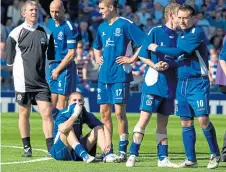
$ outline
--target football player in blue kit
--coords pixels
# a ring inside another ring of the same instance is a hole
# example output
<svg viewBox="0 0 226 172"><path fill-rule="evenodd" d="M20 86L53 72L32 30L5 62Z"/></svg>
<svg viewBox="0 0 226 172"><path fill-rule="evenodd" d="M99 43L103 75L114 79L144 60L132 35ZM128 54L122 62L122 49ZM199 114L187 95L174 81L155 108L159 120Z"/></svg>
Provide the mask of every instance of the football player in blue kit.
<svg viewBox="0 0 226 172"><path fill-rule="evenodd" d="M178 36L177 44L177 48L169 48L152 44L148 47L151 51L168 55L168 56L177 57L178 65L178 82L177 86L176 95L175 107L176 115L180 117L182 128L182 134L185 152L187 158L177 166L182 167L198 167L197 162L195 149L196 135L193 121L196 116L199 125L202 129L208 143L210 150L210 159L207 168L211 169L213 168L217 168L220 161L220 153L217 141L215 129L209 118L209 99L210 85L208 77L208 51L207 47L205 43L205 37L204 33L200 28L195 26L194 23L195 12L194 8L188 5L184 4L179 8L178 13L178 21L179 25L183 31L180 36Z"/></svg>
<svg viewBox="0 0 226 172"><path fill-rule="evenodd" d="M170 3L165 9L165 14L166 24L152 28L146 38L138 55L143 62L147 64L144 80L142 88L141 102L140 109L141 111L139 120L135 126L133 132L133 139L132 143L130 147L130 156L126 164L127 167L131 167L135 166L137 156L139 155L139 151L141 143L145 133L145 129L149 122L151 117L152 113L157 113L157 120L156 139L157 145L158 163L158 167L175 167L176 165L169 160L168 155L167 130L167 126L169 115L174 114L174 104L176 85L177 81L176 74L176 68L177 66L174 60L175 58L158 53L154 53L147 50L150 43L155 43L161 46L172 47L176 47L177 34L175 30L177 26L177 11L180 5L176 3ZM164 62L162 62L167 60L168 64Z"/></svg>
<svg viewBox="0 0 226 172"><path fill-rule="evenodd" d="M55 44L55 61L50 64L49 70L50 74L49 79L49 83L52 95L52 100L53 108L63 109L67 104L68 95L74 91L75 87L74 83L76 73L75 64L73 60L74 58L76 43L76 37L79 35L73 23L69 20L64 18L64 14L65 10L62 1L55 0L50 3L50 13L52 18L49 22L47 26L53 33L54 40Z"/></svg>
<svg viewBox="0 0 226 172"><path fill-rule="evenodd" d="M220 91L225 94L226 94L226 82L225 84L226 80L226 35L225 35L222 48L219 56L219 62L221 66L221 68L222 74L221 72L219 76L220 77L218 82L220 82L216 84L222 85L220 87ZM225 132L223 142L223 147L221 153L221 161L226 162L226 130ZM218 76L218 72L217 73L217 78ZM220 69L219 71L220 73Z"/></svg>
<svg viewBox="0 0 226 172"><path fill-rule="evenodd" d="M138 27L135 23L125 18L121 17L117 14L117 1L113 0L101 0L99 3L99 7L102 17L105 21L101 23L96 34L96 37L93 45L95 57L98 64L101 64L99 72L98 83L98 90L97 101L100 106L100 110L102 122L107 126L110 131L112 137L113 127L111 115L112 111L112 106L114 103L115 112L118 123L118 134L120 138L119 145L119 151L118 155L121 157L122 161L126 161L126 156L128 141L128 123L126 115L126 107L127 99L129 92L129 87L130 83L133 79L132 74L130 63L133 63L137 57L137 55L139 48L136 51L133 56L133 51L132 42L136 47L140 47L144 39L145 35Z"/></svg>
<svg viewBox="0 0 226 172"><path fill-rule="evenodd" d="M104 162L112 162L117 161L118 156L110 152L111 146L110 132L103 123L100 122L93 114L86 111L85 107L83 107L84 103L84 99L83 95L79 92L74 92L70 94L69 101L69 106L60 111L58 110L54 115L55 124L54 125L54 144L50 151L51 156L58 160L70 161L71 160L77 161L82 160L88 163L94 161L96 152L96 147L97 143L104 155ZM91 131L85 136L83 136L83 124L87 124Z"/></svg>

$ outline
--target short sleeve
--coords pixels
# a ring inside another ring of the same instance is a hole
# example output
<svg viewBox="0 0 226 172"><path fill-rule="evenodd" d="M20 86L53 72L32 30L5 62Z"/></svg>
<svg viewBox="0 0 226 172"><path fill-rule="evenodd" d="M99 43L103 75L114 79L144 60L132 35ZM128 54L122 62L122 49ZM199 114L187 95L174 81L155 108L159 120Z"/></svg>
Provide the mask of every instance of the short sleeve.
<svg viewBox="0 0 226 172"><path fill-rule="evenodd" d="M142 46L138 54L138 56L142 57L143 58L149 58L149 55L148 46L155 41L152 40L154 40L154 36L153 31L152 29L145 38L142 44Z"/></svg>
<svg viewBox="0 0 226 172"><path fill-rule="evenodd" d="M13 37L9 36L6 42L6 57L7 65L11 66L12 65L13 65L16 53L16 45L17 43Z"/></svg>
<svg viewBox="0 0 226 172"><path fill-rule="evenodd" d="M101 50L103 46L100 34L99 29L98 27L98 30L96 34L95 39L93 43L93 48L99 50Z"/></svg>
<svg viewBox="0 0 226 172"><path fill-rule="evenodd" d="M76 39L78 35L78 32L74 25L69 21L67 20L66 22L68 26L67 29L66 33L67 39L67 48L70 49L75 49L76 47Z"/></svg>
<svg viewBox="0 0 226 172"><path fill-rule="evenodd" d="M132 40L136 47L140 47L144 40L146 35L135 23L129 23L128 30L128 35L129 33L130 40Z"/></svg>

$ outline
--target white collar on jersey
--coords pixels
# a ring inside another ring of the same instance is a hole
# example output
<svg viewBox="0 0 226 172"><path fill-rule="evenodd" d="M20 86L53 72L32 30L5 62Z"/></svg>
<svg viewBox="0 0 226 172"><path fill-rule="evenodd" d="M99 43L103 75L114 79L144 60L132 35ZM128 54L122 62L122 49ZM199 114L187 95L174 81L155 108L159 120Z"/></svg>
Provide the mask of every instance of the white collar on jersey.
<svg viewBox="0 0 226 172"><path fill-rule="evenodd" d="M29 30L33 31L38 27L38 23L34 24L36 25L27 24L25 21L23 24L24 28L28 29Z"/></svg>

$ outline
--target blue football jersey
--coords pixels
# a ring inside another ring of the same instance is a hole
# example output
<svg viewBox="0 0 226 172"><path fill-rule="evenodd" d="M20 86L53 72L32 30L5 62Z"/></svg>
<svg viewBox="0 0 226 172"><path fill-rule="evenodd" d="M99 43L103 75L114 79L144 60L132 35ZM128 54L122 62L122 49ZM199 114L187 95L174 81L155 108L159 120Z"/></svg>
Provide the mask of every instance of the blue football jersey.
<svg viewBox="0 0 226 172"><path fill-rule="evenodd" d="M148 66L146 68L143 85L142 86L142 91L143 93L156 95L166 98L174 98L175 96L175 90L177 82L176 66L172 66L167 70L162 72L154 70L154 69ZM158 26L152 29L151 29L142 45L142 47L138 55L138 56L152 60L154 64L158 63L160 61L164 61L169 63L170 64L176 60L176 58L165 55L158 53L152 52L148 50L148 46L152 43L154 43L160 46L172 47L176 47L177 39L178 35L177 34L174 30L169 29L167 26L163 25L164 26Z"/></svg>
<svg viewBox="0 0 226 172"><path fill-rule="evenodd" d="M93 129L94 127L99 126L104 124L100 122L101 121L97 119L94 114L87 112L85 108L83 108L82 113L78 118L73 125L74 131L79 140L82 135L83 124L87 124L89 128ZM68 120L71 116L73 114L74 110L76 104L72 104L67 107L57 112L59 113L55 114L54 132L54 137L55 137L58 131L58 128L59 124L63 123Z"/></svg>
<svg viewBox="0 0 226 172"><path fill-rule="evenodd" d="M208 50L205 41L206 38L204 32L198 27L195 27L195 26L183 31L183 33L179 36L178 37L177 43L177 47L186 52L179 57L178 56L178 61L179 65L178 70L178 78L183 79L195 77L206 76L208 76Z"/></svg>
<svg viewBox="0 0 226 172"><path fill-rule="evenodd" d="M68 49L72 49L76 48L76 37L78 36L78 32L76 28L72 22L67 19L61 24L60 25L56 25L54 20L52 19L50 19L47 25L48 28L52 31L54 39L55 45L55 61L60 61L65 57L68 52Z"/></svg>
<svg viewBox="0 0 226 172"><path fill-rule="evenodd" d="M129 82L133 80L131 66L128 64L124 65L120 65L116 63L116 58L120 56L129 56L133 55L132 42L137 48L141 45L144 39L145 35L136 24L129 20L120 16L114 23L110 24L106 21L100 24L96 36L93 46L95 49L103 51L103 63L100 68L98 80L102 83L110 83L125 82Z"/></svg>

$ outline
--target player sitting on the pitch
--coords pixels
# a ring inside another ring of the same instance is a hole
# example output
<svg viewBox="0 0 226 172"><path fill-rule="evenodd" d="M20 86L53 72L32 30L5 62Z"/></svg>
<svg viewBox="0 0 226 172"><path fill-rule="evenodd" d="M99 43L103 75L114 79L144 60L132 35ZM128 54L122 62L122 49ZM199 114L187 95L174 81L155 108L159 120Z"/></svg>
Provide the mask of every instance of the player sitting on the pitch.
<svg viewBox="0 0 226 172"><path fill-rule="evenodd" d="M96 143L98 144L104 154L104 162L117 162L119 158L118 156L112 153L111 144L110 134L106 126L101 123L93 114L86 111L85 107L83 107L84 102L84 98L81 93L75 92L70 94L69 101L69 106L58 112L54 116L55 120L54 131L54 144L50 151L51 156L57 160L64 160L68 161L73 160L77 161L82 160L85 162L89 163L95 160L96 148ZM88 127L92 129L84 138L82 132L83 125L85 122L88 126Z"/></svg>

